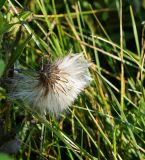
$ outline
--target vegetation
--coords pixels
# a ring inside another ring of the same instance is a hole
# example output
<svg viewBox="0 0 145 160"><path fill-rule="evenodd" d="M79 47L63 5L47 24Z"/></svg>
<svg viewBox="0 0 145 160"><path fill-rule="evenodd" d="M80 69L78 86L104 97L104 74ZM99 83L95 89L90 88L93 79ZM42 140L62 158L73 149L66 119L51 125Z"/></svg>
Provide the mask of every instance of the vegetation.
<svg viewBox="0 0 145 160"><path fill-rule="evenodd" d="M30 159L75 160L79 159L88 160L141 160L145 159L145 91L144 87L145 73L144 63L145 59L144 53L145 49L144 32L145 26L143 22L145 18L145 1L115 0L94 1L84 0L77 1L71 0L26 0L22 1L12 0L0 0L0 63L0 128L0 151L9 154L15 159ZM67 55L70 50L74 53L83 52L86 59L92 62L90 69L92 80L90 84L81 94L72 106L58 118L48 115L44 117L40 115L22 102L14 99L10 102L7 92L9 88L6 84L6 78L11 78L14 68L33 70L37 70L41 63L42 59L49 58L55 59ZM4 155L0 155L2 160ZM21 145L17 142L21 141Z"/></svg>

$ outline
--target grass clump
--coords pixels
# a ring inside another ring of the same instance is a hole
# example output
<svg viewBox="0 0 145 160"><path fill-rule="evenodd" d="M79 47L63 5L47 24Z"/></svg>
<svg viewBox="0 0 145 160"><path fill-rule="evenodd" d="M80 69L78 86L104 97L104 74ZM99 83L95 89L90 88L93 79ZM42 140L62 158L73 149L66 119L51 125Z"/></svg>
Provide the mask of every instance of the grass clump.
<svg viewBox="0 0 145 160"><path fill-rule="evenodd" d="M3 0L0 4L0 74L1 78L0 95L0 151L3 152L4 145L7 149L7 153L9 153L16 159L69 159L73 160L80 159L93 160L91 159L106 160L141 160L145 159L145 154L144 143L145 136L144 132L145 128L145 113L144 64L144 43L144 17L143 12L145 8L143 2L134 1L130 4L129 1L100 1L96 2L82 1L58 1L34 0L21 2L8 0L8 1ZM42 59L49 58L55 59L67 55L71 48L74 53L83 52L85 58L92 62L90 72L93 79L89 86L85 89L67 112L62 114L58 119L48 115L44 118L24 103L20 101L9 101L7 94L8 87L6 87L4 79L14 75L10 73L16 68L37 70L40 67ZM12 154L11 147L18 147ZM17 143L20 139L21 144ZM143 24L141 30L141 23Z"/></svg>

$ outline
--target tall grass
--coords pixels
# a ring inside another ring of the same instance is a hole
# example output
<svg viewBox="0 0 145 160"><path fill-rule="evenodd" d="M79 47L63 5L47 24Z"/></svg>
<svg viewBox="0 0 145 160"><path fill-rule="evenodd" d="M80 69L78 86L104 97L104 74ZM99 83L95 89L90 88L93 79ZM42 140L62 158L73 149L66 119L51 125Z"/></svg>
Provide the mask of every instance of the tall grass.
<svg viewBox="0 0 145 160"><path fill-rule="evenodd" d="M125 11L124 4L121 0L110 3L107 1L97 2L92 4L88 1L76 1L74 2L65 0L59 2L54 0L50 1L44 0L29 1L25 0L22 4L18 0L10 1L1 0L0 5L0 74L1 78L0 95L0 147L16 137L17 136L21 141L21 146L12 157L16 159L35 159L74 160L78 159L95 160L141 160L145 159L145 100L144 77L144 41L140 42L138 30L138 24L136 24L136 14L132 6L127 6ZM48 115L44 118L36 112L30 109L31 107L19 101L9 101L6 88L3 79L10 76L10 71L15 67L37 70L40 64L41 57L53 58L62 57L68 54L71 49L74 53L83 52L86 59L92 62L90 72L93 79L91 83L81 94L72 106L58 118L52 117ZM125 20L126 12L128 17L128 25ZM131 47L127 44L131 42ZM13 143L11 147L16 147ZM130 28L125 30L125 27Z"/></svg>

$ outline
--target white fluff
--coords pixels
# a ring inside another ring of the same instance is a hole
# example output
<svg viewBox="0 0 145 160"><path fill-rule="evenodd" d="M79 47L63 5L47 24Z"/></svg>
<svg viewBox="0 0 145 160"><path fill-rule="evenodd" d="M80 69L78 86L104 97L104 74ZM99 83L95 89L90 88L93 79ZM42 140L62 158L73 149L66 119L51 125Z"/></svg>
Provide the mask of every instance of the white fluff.
<svg viewBox="0 0 145 160"><path fill-rule="evenodd" d="M54 62L49 66L47 71L44 71L43 72L44 75L49 73L46 72L51 72L46 76L52 78L51 81L52 84L47 84L46 88L44 84L38 77L39 77L39 73L36 73L36 77L35 75L22 74L21 72L20 78L15 78L14 83L15 89L13 93L13 96L17 98L21 98L23 100L31 106L36 109L43 114L50 112L56 115L57 115L62 111L72 104L77 97L80 92L88 85L91 79L88 69L89 65L89 63L84 59L83 54L78 54L74 55L70 54L63 58L64 59L59 59ZM58 72L59 73L54 73L56 67ZM54 66L54 70L52 69Z"/></svg>

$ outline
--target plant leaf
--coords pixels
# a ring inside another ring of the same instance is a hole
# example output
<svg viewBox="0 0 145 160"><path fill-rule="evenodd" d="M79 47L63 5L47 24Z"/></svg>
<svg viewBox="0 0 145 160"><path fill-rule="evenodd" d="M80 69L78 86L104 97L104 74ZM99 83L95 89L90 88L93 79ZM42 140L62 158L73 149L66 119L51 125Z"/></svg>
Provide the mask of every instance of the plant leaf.
<svg viewBox="0 0 145 160"><path fill-rule="evenodd" d="M0 77L1 77L3 73L5 68L5 64L3 60L1 58L0 60Z"/></svg>
<svg viewBox="0 0 145 160"><path fill-rule="evenodd" d="M1 0L0 3L0 10L2 8L6 1L7 0Z"/></svg>
<svg viewBox="0 0 145 160"><path fill-rule="evenodd" d="M21 55L25 47L32 37L32 35L30 35L23 43L19 44L19 46L14 50L13 51L9 61L7 65L6 70L7 70L14 64L17 59L19 59L19 58Z"/></svg>
<svg viewBox="0 0 145 160"><path fill-rule="evenodd" d="M6 154L0 153L0 159L3 160L14 160Z"/></svg>

